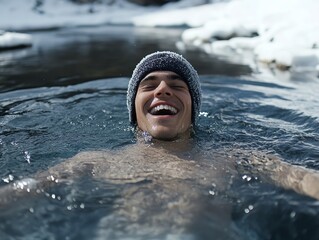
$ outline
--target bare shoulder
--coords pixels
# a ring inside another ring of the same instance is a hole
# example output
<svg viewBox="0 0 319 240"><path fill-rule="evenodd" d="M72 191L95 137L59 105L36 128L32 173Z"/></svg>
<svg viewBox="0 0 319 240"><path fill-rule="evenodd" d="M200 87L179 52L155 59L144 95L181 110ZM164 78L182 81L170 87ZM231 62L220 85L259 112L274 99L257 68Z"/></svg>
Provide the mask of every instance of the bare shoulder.
<svg viewBox="0 0 319 240"><path fill-rule="evenodd" d="M115 155L109 150L103 150L99 151L85 151L77 153L77 154L70 158L65 160L63 163L63 164L67 165L71 165L71 166L76 164L91 163L93 164L99 161L102 161L106 159L110 159L110 158Z"/></svg>
<svg viewBox="0 0 319 240"><path fill-rule="evenodd" d="M113 159L114 154L110 151L84 151L80 152L72 157L67 159L65 159L58 164L50 168L45 171L41 172L36 175L36 178L41 179L45 179L49 178L54 179L59 179L60 181L73 179L79 177L83 175L91 175L92 171L93 171L97 164L104 161Z"/></svg>
<svg viewBox="0 0 319 240"><path fill-rule="evenodd" d="M86 162L86 163L90 162L107 161L111 161L123 159L124 156L129 156L133 158L141 153L142 148L135 145L130 145L117 149L109 150L109 149L94 151L83 151L78 153L74 156L65 161L70 163L70 164L82 162Z"/></svg>

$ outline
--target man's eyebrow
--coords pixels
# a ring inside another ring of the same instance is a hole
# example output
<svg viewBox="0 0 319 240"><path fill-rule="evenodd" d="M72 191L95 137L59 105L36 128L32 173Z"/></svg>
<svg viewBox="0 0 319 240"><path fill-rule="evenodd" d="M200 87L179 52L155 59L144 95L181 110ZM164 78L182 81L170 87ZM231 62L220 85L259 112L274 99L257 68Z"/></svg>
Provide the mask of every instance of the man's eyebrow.
<svg viewBox="0 0 319 240"><path fill-rule="evenodd" d="M159 78L155 75L149 75L147 76L141 80L141 83L147 81L155 80Z"/></svg>
<svg viewBox="0 0 319 240"><path fill-rule="evenodd" d="M183 80L181 76L175 73L170 73L172 74L167 74L166 77L170 80L174 80L178 79L179 80ZM147 75L146 77L141 80L141 82L155 80L162 78L157 76L157 75Z"/></svg>

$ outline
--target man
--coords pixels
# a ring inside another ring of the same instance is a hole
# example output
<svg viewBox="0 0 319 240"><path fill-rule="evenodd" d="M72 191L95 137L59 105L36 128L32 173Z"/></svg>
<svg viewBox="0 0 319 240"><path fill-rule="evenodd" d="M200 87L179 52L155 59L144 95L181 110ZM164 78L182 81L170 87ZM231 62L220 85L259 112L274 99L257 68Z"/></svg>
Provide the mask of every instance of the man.
<svg viewBox="0 0 319 240"><path fill-rule="evenodd" d="M25 181L25 185L16 183L15 190L19 190L19 186L34 189L44 188L64 181L68 182L73 181L82 176L89 177L121 186L126 186L122 192L123 197L115 204L116 210L111 217L107 216L100 221L100 235L111 237L116 233L120 239L123 232L132 238L139 231L145 231L143 236L152 236L151 232L177 232L184 240L187 227L191 225L192 220L204 205L200 203L203 195L203 189L210 189L213 183L214 190L209 193L223 192L231 186L234 177L239 175L236 165L239 162L256 169L260 177L285 188L292 189L300 193L319 199L319 174L315 171L288 164L275 157L264 156L260 153L246 152L239 150L232 150L202 153L193 147L191 135L199 114L201 102L201 92L198 74L189 62L180 55L172 52L165 51L151 54L142 59L135 69L129 83L127 95L127 104L130 122L136 127L137 144L128 146L117 150L105 151L82 152L45 172L39 174L33 179ZM227 226L231 220L230 210L226 207L213 210L224 212L218 216L218 221ZM2 203L10 201L10 193L1 198Z"/></svg>

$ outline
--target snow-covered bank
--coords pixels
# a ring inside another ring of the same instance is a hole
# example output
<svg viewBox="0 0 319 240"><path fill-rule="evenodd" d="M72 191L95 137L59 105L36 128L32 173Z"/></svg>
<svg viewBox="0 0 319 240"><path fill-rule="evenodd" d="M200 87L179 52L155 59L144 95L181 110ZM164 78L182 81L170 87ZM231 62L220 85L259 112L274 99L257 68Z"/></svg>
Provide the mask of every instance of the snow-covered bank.
<svg viewBox="0 0 319 240"><path fill-rule="evenodd" d="M164 9L175 9L188 7L204 3L204 0L184 0L180 2L174 2L167 4L162 7L144 7L133 4L125 0L119 0L115 1L111 4L107 4L107 2L103 2L91 4L75 4L70 1L64 0L46 0L39 5L36 0L2 0L0 11L0 49L31 45L31 36L12 33L8 33L4 34L4 31L19 31L42 30L81 26L93 26L105 24L120 25L132 25L132 20L134 17Z"/></svg>
<svg viewBox="0 0 319 240"><path fill-rule="evenodd" d="M27 34L18 33L10 32L6 32L2 31L4 32L0 32L0 50L3 49L7 49L20 47L24 47L31 46L32 44L32 39L31 35Z"/></svg>
<svg viewBox="0 0 319 240"><path fill-rule="evenodd" d="M88 4L77 4L73 3L69 0L43 0L43 4L39 6L36 6L36 0L25 0L21 1L17 0L1 0L0 17L0 29L5 30L13 30L15 31L28 30L51 29L65 27L69 27L85 25L86 26L106 24L132 25L132 18L134 17L161 10L178 9L194 6L206 2L205 0L183 0L179 2L172 2L161 6L152 6L144 7L131 3L126 0L117 0L110 3L104 2Z"/></svg>
<svg viewBox="0 0 319 240"><path fill-rule="evenodd" d="M111 5L101 4L82 4L84 5L75 4L65 0L45 0L42 5L36 7L36 0L25 0L21 1L13 0L2 0L0 11L0 29L2 29L2 35L0 32L0 49L2 49L29 46L32 44L31 39L31 35L8 32L3 31L20 31L41 30L80 26L86 25L85 26L105 24L132 24L132 17L145 13L145 8L134 5L122 0L117 1L116 4ZM153 11L157 8L146 8L150 11Z"/></svg>
<svg viewBox="0 0 319 240"><path fill-rule="evenodd" d="M137 6L123 0L116 1L116 4L111 5L103 4L75 4L70 1L62 0L45 0L41 6L35 8L35 0L25 0L21 1L13 0L2 0L0 11L0 29L17 31L24 30L52 29L57 28L83 25L112 24L131 24L131 18L138 15L145 13L145 8ZM150 11L157 8L146 8Z"/></svg>
<svg viewBox="0 0 319 240"><path fill-rule="evenodd" d="M319 71L319 23L317 15L317 11L319 8L319 0L234 0L229 2L223 2L199 6L187 9L178 9L167 12L159 12L134 18L133 22L137 26L167 27L174 26L189 26L190 28L184 31L181 41L178 45L181 48L198 48L203 50L209 54L214 54L228 57L246 63L254 64L255 61L275 65L282 69L290 69L293 71Z"/></svg>
<svg viewBox="0 0 319 240"><path fill-rule="evenodd" d="M300 72L305 71L314 71L319 72L319 24L317 13L319 6L319 1L315 0L248 0L210 1L216 3L204 4L205 0L185 0L167 4L161 7L143 7L135 5L124 0L117 0L112 5L104 4L89 4L77 5L65 0L45 0L43 5L35 8L35 0L2 0L0 11L0 28L7 31L14 30L49 29L74 26L90 26L102 24L125 25L133 25L137 27L157 27L188 26L177 45L181 49L195 48L210 54L224 56L232 61L236 61L256 67L256 63L265 63L283 69ZM5 41L3 32L0 36L0 48L2 42L8 43L8 37ZM18 41L11 37L12 43L18 43Z"/></svg>

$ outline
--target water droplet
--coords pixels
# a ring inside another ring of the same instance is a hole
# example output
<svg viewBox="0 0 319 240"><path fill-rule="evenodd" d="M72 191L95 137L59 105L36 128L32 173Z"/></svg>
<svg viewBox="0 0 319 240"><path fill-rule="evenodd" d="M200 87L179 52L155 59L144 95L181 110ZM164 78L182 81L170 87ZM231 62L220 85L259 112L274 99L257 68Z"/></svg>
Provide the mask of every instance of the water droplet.
<svg viewBox="0 0 319 240"><path fill-rule="evenodd" d="M48 177L47 175L47 180L52 181L56 180L55 179L54 176L50 175Z"/></svg>
<svg viewBox="0 0 319 240"><path fill-rule="evenodd" d="M28 210L32 213L34 213L34 209L32 208L31 208Z"/></svg>
<svg viewBox="0 0 319 240"><path fill-rule="evenodd" d="M57 195L53 194L51 195L52 199L55 199L57 197L55 196Z"/></svg>
<svg viewBox="0 0 319 240"><path fill-rule="evenodd" d="M85 204L83 203L81 203L80 206L81 209L84 209L85 208Z"/></svg>
<svg viewBox="0 0 319 240"><path fill-rule="evenodd" d="M248 207L244 209L244 211L246 214L253 210L254 209L253 205L249 205Z"/></svg>
<svg viewBox="0 0 319 240"><path fill-rule="evenodd" d="M242 178L242 179L247 181L247 182L251 181L252 178L251 177L247 175L243 175Z"/></svg>
<svg viewBox="0 0 319 240"><path fill-rule="evenodd" d="M25 159L28 163L29 165L30 163L31 156L30 153L27 151L24 152L24 157Z"/></svg>
<svg viewBox="0 0 319 240"><path fill-rule="evenodd" d="M8 177L2 178L2 180L6 183L8 183L14 180L14 176L10 174L9 173Z"/></svg>
<svg viewBox="0 0 319 240"><path fill-rule="evenodd" d="M199 116L202 116L207 117L208 116L208 112L201 112L200 111Z"/></svg>
<svg viewBox="0 0 319 240"><path fill-rule="evenodd" d="M210 195L214 196L215 195L215 191L211 190L209 192Z"/></svg>
<svg viewBox="0 0 319 240"><path fill-rule="evenodd" d="M296 212L292 211L290 214L290 218L294 218L296 216Z"/></svg>
<svg viewBox="0 0 319 240"><path fill-rule="evenodd" d="M8 183L10 182L8 178L2 178L3 182Z"/></svg>

